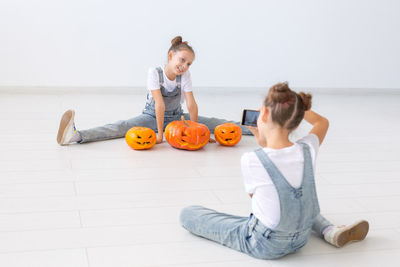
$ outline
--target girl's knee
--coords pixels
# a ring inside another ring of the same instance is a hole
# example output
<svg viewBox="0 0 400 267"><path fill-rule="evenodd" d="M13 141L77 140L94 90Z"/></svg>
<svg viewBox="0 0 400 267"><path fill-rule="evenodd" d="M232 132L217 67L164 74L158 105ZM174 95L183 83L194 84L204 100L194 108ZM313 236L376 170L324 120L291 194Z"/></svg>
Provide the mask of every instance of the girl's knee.
<svg viewBox="0 0 400 267"><path fill-rule="evenodd" d="M130 129L128 124L126 120L120 120L113 124L114 125L115 125L117 131L121 133L125 133Z"/></svg>

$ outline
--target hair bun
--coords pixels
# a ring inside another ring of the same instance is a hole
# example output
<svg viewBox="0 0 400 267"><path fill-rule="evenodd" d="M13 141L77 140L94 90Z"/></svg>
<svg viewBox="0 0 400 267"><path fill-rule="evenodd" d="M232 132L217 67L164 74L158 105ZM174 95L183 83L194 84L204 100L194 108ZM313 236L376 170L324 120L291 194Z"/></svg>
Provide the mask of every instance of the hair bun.
<svg viewBox="0 0 400 267"><path fill-rule="evenodd" d="M272 102L279 103L284 103L293 99L293 93L290 89L287 82L283 82L285 83L280 83L276 84L270 88L270 99Z"/></svg>
<svg viewBox="0 0 400 267"><path fill-rule="evenodd" d="M177 36L171 40L171 43L173 47L178 45L182 43L182 38L181 36Z"/></svg>
<svg viewBox="0 0 400 267"><path fill-rule="evenodd" d="M171 46L168 51L169 54L171 51L175 52L183 50L187 50L194 54L195 54L193 48L189 45L187 41L182 42L182 38L181 36L177 36L171 40Z"/></svg>
<svg viewBox="0 0 400 267"><path fill-rule="evenodd" d="M300 92L299 94L298 92L298 94L302 100L303 104L303 107L305 111L309 110L311 109L312 101L312 95L309 93Z"/></svg>

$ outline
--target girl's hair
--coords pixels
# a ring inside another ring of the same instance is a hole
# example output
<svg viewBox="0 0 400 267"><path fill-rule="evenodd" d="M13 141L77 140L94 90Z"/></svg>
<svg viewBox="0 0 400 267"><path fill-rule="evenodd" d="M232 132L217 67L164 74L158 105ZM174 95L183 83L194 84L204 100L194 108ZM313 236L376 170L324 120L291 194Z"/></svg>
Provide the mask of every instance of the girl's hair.
<svg viewBox="0 0 400 267"><path fill-rule="evenodd" d="M171 40L171 46L168 51L168 53L171 51L175 52L183 50L188 50L193 53L193 55L195 54L193 48L189 45L187 41L183 42L182 43L182 38L181 36L177 36Z"/></svg>
<svg viewBox="0 0 400 267"><path fill-rule="evenodd" d="M271 115L272 121L278 124L282 127L290 131L290 132L297 128L300 123L304 117L304 113L311 108L311 103L312 95L308 93L307 94L302 92L298 93L295 92L290 89L287 82L276 84L270 88L268 95L264 101L264 105L269 108Z"/></svg>

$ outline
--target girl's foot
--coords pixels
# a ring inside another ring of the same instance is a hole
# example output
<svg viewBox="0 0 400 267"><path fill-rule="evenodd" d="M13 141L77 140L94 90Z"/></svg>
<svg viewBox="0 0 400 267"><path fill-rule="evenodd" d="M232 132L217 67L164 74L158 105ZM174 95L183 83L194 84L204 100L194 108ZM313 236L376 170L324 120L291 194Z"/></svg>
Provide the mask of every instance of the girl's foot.
<svg viewBox="0 0 400 267"><path fill-rule="evenodd" d="M354 241L360 241L366 238L369 228L369 224L366 220L361 220L347 226L343 225L344 226L334 226L324 234L324 239L329 243L337 247L342 247L348 243Z"/></svg>
<svg viewBox="0 0 400 267"><path fill-rule="evenodd" d="M57 136L57 140L58 144L63 145L67 145L71 143L80 141L80 135L77 131L75 127L74 118L75 113L74 110L67 110L63 115L61 119Z"/></svg>

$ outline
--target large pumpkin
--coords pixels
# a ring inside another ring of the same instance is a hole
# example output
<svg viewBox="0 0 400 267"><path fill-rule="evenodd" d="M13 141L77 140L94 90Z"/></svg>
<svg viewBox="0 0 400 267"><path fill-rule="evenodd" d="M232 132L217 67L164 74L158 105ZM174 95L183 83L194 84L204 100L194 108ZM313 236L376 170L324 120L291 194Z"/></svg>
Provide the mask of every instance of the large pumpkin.
<svg viewBox="0 0 400 267"><path fill-rule="evenodd" d="M203 124L191 121L186 121L182 115L181 121L174 121L168 124L165 130L165 137L167 142L172 146L176 148L187 150L197 150L201 148L206 145L209 141L210 137L210 132L207 126Z"/></svg>
<svg viewBox="0 0 400 267"><path fill-rule="evenodd" d="M233 123L226 123L219 125L215 128L214 133L215 138L221 145L228 146L233 146L237 144L241 140L242 134L241 128L237 125Z"/></svg>
<svg viewBox="0 0 400 267"><path fill-rule="evenodd" d="M125 139L128 145L132 148L136 150L140 150L149 149L155 145L156 141L156 134L152 129L144 127L134 127L130 129L129 129L125 135Z"/></svg>

